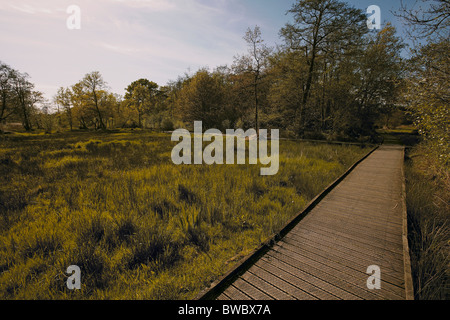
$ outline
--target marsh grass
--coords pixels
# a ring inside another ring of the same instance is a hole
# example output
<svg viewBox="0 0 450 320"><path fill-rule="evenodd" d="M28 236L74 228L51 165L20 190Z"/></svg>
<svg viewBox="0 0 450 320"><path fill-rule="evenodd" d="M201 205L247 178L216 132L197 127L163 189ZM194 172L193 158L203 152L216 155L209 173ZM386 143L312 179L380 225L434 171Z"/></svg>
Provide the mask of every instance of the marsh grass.
<svg viewBox="0 0 450 320"><path fill-rule="evenodd" d="M450 257L449 253L450 233L450 201L448 169L432 170L439 167L432 163L434 158L428 156L427 146L422 144L411 150L407 159L405 171L406 177L408 217L409 227L409 237L413 280L416 300L446 300L450 299L449 282L449 269Z"/></svg>
<svg viewBox="0 0 450 320"><path fill-rule="evenodd" d="M10 135L0 141L0 172L3 182L0 188L0 299L190 299L272 235L277 232L316 195L357 160L368 152L368 148L280 141L280 172L274 176L259 176L260 165L173 165L170 156L174 144L168 135L140 132L100 133L78 132L52 135ZM65 272L69 265L78 265L82 271L82 290L68 291L65 282L68 276Z"/></svg>

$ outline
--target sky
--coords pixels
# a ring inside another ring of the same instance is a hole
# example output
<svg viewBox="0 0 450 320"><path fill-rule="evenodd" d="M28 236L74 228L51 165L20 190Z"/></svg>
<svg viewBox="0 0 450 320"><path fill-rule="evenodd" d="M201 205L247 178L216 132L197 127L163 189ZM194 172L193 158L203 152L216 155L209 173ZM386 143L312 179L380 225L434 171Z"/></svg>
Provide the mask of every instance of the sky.
<svg viewBox="0 0 450 320"><path fill-rule="evenodd" d="M67 0L0 0L0 60L15 69L29 74L31 81L50 101L59 87L68 87L80 81L84 75L93 71L99 71L112 92L123 95L127 86L132 82L141 78L146 78L162 86L186 73L192 74L202 67L213 68L224 65L231 65L235 56L246 53L247 48L243 37L248 27L259 26L266 44L272 46L283 43L279 37L279 31L292 17L286 14L296 0ZM400 8L400 0L347 0L347 4L365 10L371 5L378 5L381 10L383 26L389 21L402 32L402 25L390 11ZM67 13L67 8L72 5L80 7L80 29L68 29L67 21L74 12ZM408 3L416 0L403 0Z"/></svg>

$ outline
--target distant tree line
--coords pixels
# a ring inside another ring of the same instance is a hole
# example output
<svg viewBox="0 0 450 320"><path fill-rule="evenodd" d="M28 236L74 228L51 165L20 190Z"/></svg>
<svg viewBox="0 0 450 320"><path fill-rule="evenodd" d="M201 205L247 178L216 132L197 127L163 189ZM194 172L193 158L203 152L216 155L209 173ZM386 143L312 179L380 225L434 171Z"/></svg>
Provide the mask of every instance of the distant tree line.
<svg viewBox="0 0 450 320"><path fill-rule="evenodd" d="M35 107L42 103L42 95L34 90L26 74L22 74L1 63L1 84L2 103L0 113L0 122L19 118L26 131L36 127L101 130L128 127L169 130L183 126L190 128L195 120L202 120L205 128L278 128L285 135L294 137L376 141L376 127L399 125L405 121L405 111L415 106L414 117L424 130L431 125L423 113L421 100L443 102L444 118L448 119L448 97L441 95L430 100L426 95L434 92L436 83L441 83L441 77L448 77L448 41L444 38L419 50L411 60L402 59L401 54L404 45L392 25L388 24L381 30L374 32L367 29L367 18L364 12L338 0L298 0L288 12L294 21L285 25L279 32L282 44L273 49L265 44L259 27L249 28L244 37L249 51L235 57L232 66L219 66L214 69L202 68L193 74L186 74L162 87L147 79L136 80L127 87L123 96L112 93L99 72L91 72L75 85L59 89L52 102L56 111L49 115ZM448 20L441 21L436 30L448 30ZM423 72L427 72L427 85L422 85L418 91L415 86L424 79ZM436 0L448 13L447 1ZM433 63L443 65L435 66L443 72L433 71ZM405 18L407 9L403 8Z"/></svg>

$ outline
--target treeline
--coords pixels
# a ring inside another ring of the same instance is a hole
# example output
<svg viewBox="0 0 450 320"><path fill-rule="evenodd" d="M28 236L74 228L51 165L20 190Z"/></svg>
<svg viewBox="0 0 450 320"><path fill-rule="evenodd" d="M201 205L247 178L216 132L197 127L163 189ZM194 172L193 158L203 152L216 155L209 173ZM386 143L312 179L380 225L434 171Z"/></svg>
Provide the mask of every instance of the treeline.
<svg viewBox="0 0 450 320"><path fill-rule="evenodd" d="M405 120L404 115L407 105L403 93L407 92L411 76L410 67L416 60L405 61L400 55L404 45L397 35L394 27L388 24L380 31L370 31L367 26L367 18L364 12L338 0L298 0L288 12L293 18L293 22L285 25L279 32L281 44L274 48L265 44L259 27L249 28L244 38L248 46L248 52L235 57L232 66L221 66L214 69L203 68L192 74L186 74L162 87L148 79L140 79L128 85L123 96L110 92L100 73L96 72L89 73L79 82L68 88L60 88L51 104L56 112L45 112L48 108L37 110L36 105L42 104L41 95L35 92L26 75L21 74L2 63L1 83L2 101L1 121L20 119L25 129L30 130L34 127L50 130L63 129L108 129L128 127L169 130L192 126L194 120L202 120L205 128L225 129L230 128L280 128L283 135L296 137L370 141L377 141L376 128L400 124ZM16 85L17 79L17 74L27 85L22 86L26 93L26 99L21 99Z"/></svg>

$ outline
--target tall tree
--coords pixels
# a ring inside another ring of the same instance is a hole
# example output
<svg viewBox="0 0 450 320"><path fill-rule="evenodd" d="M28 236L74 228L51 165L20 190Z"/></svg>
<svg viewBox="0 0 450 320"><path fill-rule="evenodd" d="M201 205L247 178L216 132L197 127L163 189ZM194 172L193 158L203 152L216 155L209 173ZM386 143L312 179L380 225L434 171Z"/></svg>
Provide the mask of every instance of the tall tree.
<svg viewBox="0 0 450 320"><path fill-rule="evenodd" d="M259 26L255 26L255 29L248 28L244 38L248 46L248 54L235 58L234 68L237 73L250 73L252 76L252 85L254 101L255 119L255 127L257 134L259 131L259 112L260 104L259 89L260 83L264 76L264 72L268 65L268 59L272 50L265 45L262 36L261 31Z"/></svg>
<svg viewBox="0 0 450 320"><path fill-rule="evenodd" d="M70 129L71 130L73 130L73 126L72 105L72 93L70 89L71 88L68 88L60 87L57 92L53 99L55 104L62 107L66 116Z"/></svg>
<svg viewBox="0 0 450 320"><path fill-rule="evenodd" d="M34 84L29 81L29 75L25 73L23 74L15 70L14 69L12 76L12 83L13 91L16 97L16 104L18 116L21 118L23 127L27 131L32 130L32 117L34 112L36 108L36 104L42 101L42 93L34 90Z"/></svg>
<svg viewBox="0 0 450 320"><path fill-rule="evenodd" d="M226 102L225 99L225 89L224 84L220 76L217 74L212 73L205 69L200 69L191 79L184 84L179 97L180 114L183 116L183 120L191 124L195 121L203 121L203 127L207 129L212 128L217 128L221 126L223 109Z"/></svg>
<svg viewBox="0 0 450 320"><path fill-rule="evenodd" d="M0 124L7 120L10 116L14 114L15 110L15 96L13 90L13 86L12 79L13 81L14 70L9 66L0 61L0 97L1 101L0 110Z"/></svg>
<svg viewBox="0 0 450 320"><path fill-rule="evenodd" d="M142 129L142 116L146 113L150 111L151 107L154 107L156 103L156 98L159 92L158 90L159 86L154 82L150 81L147 79L140 79L130 84L126 89L125 100L128 106L135 110L138 114L138 126Z"/></svg>
<svg viewBox="0 0 450 320"><path fill-rule="evenodd" d="M108 108L110 105L106 103L108 94L107 85L102 76L98 71L94 71L85 75L81 81L71 87L72 91L72 101L77 110L78 119L79 119L81 127L88 128L89 123L93 123L96 129L106 129L105 117L108 112Z"/></svg>
<svg viewBox="0 0 450 320"><path fill-rule="evenodd" d="M106 89L107 85L100 73L98 71L94 71L85 75L83 79L79 83L79 87L78 87L81 91L82 97L87 107L92 108L95 113L97 117L96 120L98 124L97 127L101 129L106 129L106 125L104 119L103 112L100 103L99 103L102 92Z"/></svg>
<svg viewBox="0 0 450 320"><path fill-rule="evenodd" d="M358 67L353 78L355 99L357 102L357 109L355 113L360 120L358 125L363 131L370 132L373 128L375 120L383 114L387 113L398 103L399 89L402 83L402 73L404 66L400 53L404 46L399 37L396 36L396 30L392 25L388 24L387 26L371 37L364 51L358 60Z"/></svg>
<svg viewBox="0 0 450 320"><path fill-rule="evenodd" d="M450 94L449 90L450 84L450 61L448 55L450 51L450 40L444 40L437 43L431 43L421 47L417 54L411 59L409 73L407 79L407 89L404 96L407 105L413 115L420 132L427 140L434 154L439 162L448 168L450 161Z"/></svg>
<svg viewBox="0 0 450 320"><path fill-rule="evenodd" d="M299 106L302 104L304 84L306 83L306 79L308 68L305 57L292 50L281 50L271 57L271 69L270 80L271 84L268 95L271 119L270 124L280 128L286 129L293 133L296 132L300 125L298 121L300 118L298 114L300 110Z"/></svg>
<svg viewBox="0 0 450 320"><path fill-rule="evenodd" d="M309 99L317 66L317 60L320 54L326 53L332 50L339 52L348 46L354 45L363 34L367 32L366 17L361 10L350 7L345 3L335 0L298 0L288 12L294 15L294 23L288 23L280 32L285 41L285 46L297 52L301 53L306 57L308 68L306 80L303 90L303 95L299 115L304 126L305 123L305 109Z"/></svg>

